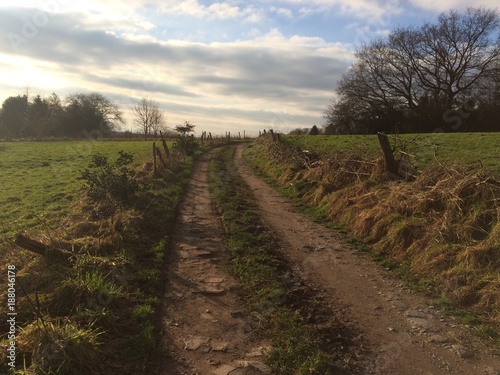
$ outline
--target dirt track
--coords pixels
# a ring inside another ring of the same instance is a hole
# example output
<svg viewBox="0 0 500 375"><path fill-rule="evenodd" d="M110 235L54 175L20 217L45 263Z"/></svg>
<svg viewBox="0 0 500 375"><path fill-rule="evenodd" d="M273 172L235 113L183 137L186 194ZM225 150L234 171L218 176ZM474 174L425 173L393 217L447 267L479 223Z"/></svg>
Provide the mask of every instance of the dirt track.
<svg viewBox="0 0 500 375"><path fill-rule="evenodd" d="M239 146L235 159L239 172L253 192L260 207L263 220L279 234L285 246L284 255L297 273L311 288L321 291L323 301L332 308L332 314L356 327L372 350L363 360L365 374L396 375L434 375L449 374L472 375L500 375L500 359L489 354L488 350L462 327L449 318L445 318L424 299L405 289L403 283L365 256L347 246L330 230L313 222L295 209L294 205L256 177L242 159L243 148ZM224 255L224 246L207 188L208 153L197 165L181 215L175 251L170 261L169 278L165 300L165 327L167 344L173 356L164 366L164 375L196 374L212 375L271 373L263 363L262 351L268 343L250 341L246 318L238 313L241 303L231 289L235 282L219 268Z"/></svg>

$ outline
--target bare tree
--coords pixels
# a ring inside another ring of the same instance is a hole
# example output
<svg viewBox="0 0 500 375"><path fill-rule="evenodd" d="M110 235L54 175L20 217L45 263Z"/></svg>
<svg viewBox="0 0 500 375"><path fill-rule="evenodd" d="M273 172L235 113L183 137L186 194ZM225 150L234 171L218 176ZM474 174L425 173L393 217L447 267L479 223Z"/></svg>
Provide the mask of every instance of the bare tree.
<svg viewBox="0 0 500 375"><path fill-rule="evenodd" d="M423 87L432 92L435 97L441 96L448 107L453 106L457 97L464 93L469 96L476 84L494 68L494 61L500 55L499 34L499 15L497 11L482 8L476 9L468 8L466 12L461 14L455 11L451 11L440 15L437 24L425 24L421 30L414 36L417 41L413 47L410 61L416 72Z"/></svg>
<svg viewBox="0 0 500 375"><path fill-rule="evenodd" d="M363 46L357 51L355 64L345 73L338 86L340 97L334 106L327 109L325 116L329 127L349 128L366 129L370 132L395 130L401 123L405 123L409 130L422 131L431 131L444 121L444 114L452 110L458 110L466 103L469 108L471 99L481 100L480 96L485 94L485 82L498 75L498 66L496 62L500 56L499 13L495 10L469 8L463 13L452 11L440 15L436 23L427 23L418 28L399 28L392 32L386 40L378 40Z"/></svg>
<svg viewBox="0 0 500 375"><path fill-rule="evenodd" d="M162 112L159 108L159 103L151 99L143 98L134 108L134 122L144 133L145 140L151 134L156 135L161 130L166 129L166 122L164 116Z"/></svg>
<svg viewBox="0 0 500 375"><path fill-rule="evenodd" d="M151 131L155 138L157 138L158 134L161 132L165 133L167 129L166 119L163 113L160 109L157 109L153 115L153 117L151 127Z"/></svg>

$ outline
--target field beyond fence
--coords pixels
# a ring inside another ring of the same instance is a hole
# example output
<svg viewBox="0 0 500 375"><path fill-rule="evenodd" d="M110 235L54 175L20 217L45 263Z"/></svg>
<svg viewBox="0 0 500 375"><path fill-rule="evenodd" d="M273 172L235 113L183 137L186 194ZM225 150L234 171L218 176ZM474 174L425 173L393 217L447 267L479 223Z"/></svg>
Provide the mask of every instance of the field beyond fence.
<svg viewBox="0 0 500 375"><path fill-rule="evenodd" d="M11 237L16 233L27 228L31 230L56 223L72 200L77 199L83 182L78 180L83 170L89 163L94 154L100 153L114 159L120 150L130 153L134 156L134 162L135 166L142 164L147 158L151 158L151 142L133 141L108 141L104 142L90 141L55 141L53 142L6 142L0 143L0 178L1 182L0 197L0 231L2 237Z"/></svg>
<svg viewBox="0 0 500 375"><path fill-rule="evenodd" d="M419 170L441 163L448 165L455 164L474 165L479 168L483 167L500 176L500 133L430 133L428 134L405 134L397 136L388 135L392 146L399 146L403 143L413 162ZM343 135L339 136L302 136L284 137L285 142L305 150L327 155L339 151L358 151L361 156L374 159L378 157L380 150L380 145L376 135Z"/></svg>

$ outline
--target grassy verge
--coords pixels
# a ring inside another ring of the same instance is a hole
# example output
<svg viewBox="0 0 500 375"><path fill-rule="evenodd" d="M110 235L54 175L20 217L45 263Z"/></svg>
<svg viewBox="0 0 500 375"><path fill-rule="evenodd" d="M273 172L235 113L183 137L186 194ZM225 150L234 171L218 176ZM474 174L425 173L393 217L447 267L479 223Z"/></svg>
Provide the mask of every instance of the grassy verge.
<svg viewBox="0 0 500 375"><path fill-rule="evenodd" d="M240 291L243 300L247 302L247 309L260 317L258 334L272 340L272 350L269 357L269 363L276 374L342 374L344 355L340 337L344 336L339 333L329 320L331 312L322 311L321 302L303 286L299 288L290 288L290 284L300 284L300 280L290 280L292 273L280 255L280 243L272 232L262 223L252 195L237 173L233 160L234 148L228 148L217 153L212 160L210 170L210 188L221 216L230 255L227 267L228 271L240 281Z"/></svg>
<svg viewBox="0 0 500 375"><path fill-rule="evenodd" d="M88 141L21 142L0 142L0 173L2 184L0 191L0 205L3 209L0 213L0 239L10 238L20 231L29 228L40 230L47 226L57 225L70 208L72 203L78 200L81 184L78 180L82 168L90 162L92 155L99 153L107 156L114 157L120 149L133 154L136 168L151 156L151 142L135 141Z"/></svg>
<svg viewBox="0 0 500 375"><path fill-rule="evenodd" d="M85 189L76 189L76 194L82 196L61 213L59 221L29 232L31 237L52 247L69 251L72 255L67 262L51 256L42 256L8 245L2 246L2 270L9 265L16 267L16 350L15 369L10 366L6 354L10 342L5 335L1 337L0 373L48 375L95 374L150 374L156 369L158 358L164 355L160 338L160 300L163 293L163 276L165 253L168 249L173 232L178 207L190 177L194 161L201 151L196 156L172 159L168 167L161 170L158 178L152 178L148 165L134 177L139 186L138 191L123 202L97 202L85 198ZM4 318L0 324L0 332L8 332L10 328ZM7 316L6 304L1 304L0 315ZM6 278L0 281L2 290L6 290Z"/></svg>
<svg viewBox="0 0 500 375"><path fill-rule="evenodd" d="M351 236L351 242L361 250L370 252L375 259L407 280L417 289L434 297L433 304L458 317L484 338L500 347L500 334L498 330L500 303L500 234L499 205L500 189L495 183L495 176L482 168L453 164L429 165L414 181L392 182L385 177L383 160L359 155L356 149L339 151L333 154L317 152L313 148L309 154L301 152L285 138L283 143L276 144L266 139L258 140L244 155L252 165L289 196L298 201L318 220L326 220Z"/></svg>
<svg viewBox="0 0 500 375"><path fill-rule="evenodd" d="M431 133L427 134L405 134L398 136L389 136L392 146L404 146L406 152L411 158L414 165L420 170L436 165L440 162L449 165L454 163L485 167L495 174L500 176L500 133ZM379 154L380 146L376 135L342 135L340 136L294 136L282 137L284 142L291 146L310 151L328 157L337 152L354 151L359 155L372 160L376 159Z"/></svg>

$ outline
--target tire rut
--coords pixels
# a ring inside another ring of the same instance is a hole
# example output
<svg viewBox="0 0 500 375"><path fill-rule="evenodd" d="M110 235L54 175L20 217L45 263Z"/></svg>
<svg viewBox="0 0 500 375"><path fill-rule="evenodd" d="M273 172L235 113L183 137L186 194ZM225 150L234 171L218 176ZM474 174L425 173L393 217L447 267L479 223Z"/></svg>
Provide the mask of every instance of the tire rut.
<svg viewBox="0 0 500 375"><path fill-rule="evenodd" d="M196 165L181 208L173 249L168 260L166 293L164 297L163 322L162 322L165 345L170 354L163 364L160 373L166 375L223 375L270 374L270 369L262 362L266 347L266 343L256 341L250 336L248 324L240 309L243 304L234 291L237 282L225 273L222 266L225 255L225 247L218 220L214 210L208 189L208 167L213 151L202 156Z"/></svg>

